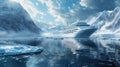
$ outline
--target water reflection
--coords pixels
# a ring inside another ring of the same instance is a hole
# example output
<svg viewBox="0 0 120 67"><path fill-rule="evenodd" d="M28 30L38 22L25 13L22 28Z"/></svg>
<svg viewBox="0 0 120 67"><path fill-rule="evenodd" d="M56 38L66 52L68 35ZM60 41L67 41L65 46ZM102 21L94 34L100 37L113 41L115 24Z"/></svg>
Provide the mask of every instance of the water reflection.
<svg viewBox="0 0 120 67"><path fill-rule="evenodd" d="M120 57L119 55L120 53L119 49L120 41L111 40L107 40L87 39L75 39L71 38L55 39L51 39L42 38L42 39L24 40L12 40L12 42L17 43L27 44L35 46L42 47L44 48L44 50L41 54L35 55L30 55L26 57L27 56L7 57L0 57L0 67L33 67L103 67L119 67Z"/></svg>
<svg viewBox="0 0 120 67"><path fill-rule="evenodd" d="M18 56L14 57L12 56L8 56L10 57L0 57L0 67L26 67L26 62L24 61L27 61L28 57L26 56L20 56L22 57Z"/></svg>

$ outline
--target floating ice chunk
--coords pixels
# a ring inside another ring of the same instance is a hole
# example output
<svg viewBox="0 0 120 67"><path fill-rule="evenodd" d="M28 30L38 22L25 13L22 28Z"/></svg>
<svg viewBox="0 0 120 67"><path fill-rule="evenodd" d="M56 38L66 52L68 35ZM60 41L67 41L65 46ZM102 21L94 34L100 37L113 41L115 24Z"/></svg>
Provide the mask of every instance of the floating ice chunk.
<svg viewBox="0 0 120 67"><path fill-rule="evenodd" d="M33 46L23 45L0 45L0 56L10 56L14 55L12 56L17 55L22 55L33 54L40 53L44 50L42 48Z"/></svg>

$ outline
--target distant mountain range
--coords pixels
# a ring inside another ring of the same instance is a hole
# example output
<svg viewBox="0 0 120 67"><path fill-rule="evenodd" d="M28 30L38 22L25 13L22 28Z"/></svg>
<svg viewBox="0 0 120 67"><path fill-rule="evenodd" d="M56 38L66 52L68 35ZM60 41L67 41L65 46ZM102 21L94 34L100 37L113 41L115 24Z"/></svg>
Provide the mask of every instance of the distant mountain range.
<svg viewBox="0 0 120 67"><path fill-rule="evenodd" d="M20 4L15 2L11 2L8 0L1 0L0 3L0 30L1 32L12 33L19 33L24 32L24 34L27 33L32 33L36 34L40 33L41 29L38 28L34 23L30 16L26 11Z"/></svg>

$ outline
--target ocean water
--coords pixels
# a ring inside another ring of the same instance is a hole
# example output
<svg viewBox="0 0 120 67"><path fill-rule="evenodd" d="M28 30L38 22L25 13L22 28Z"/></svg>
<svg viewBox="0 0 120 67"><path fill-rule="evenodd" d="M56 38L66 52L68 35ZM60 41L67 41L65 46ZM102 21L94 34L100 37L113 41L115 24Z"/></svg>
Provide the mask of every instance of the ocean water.
<svg viewBox="0 0 120 67"><path fill-rule="evenodd" d="M26 55L8 56L0 56L0 67L120 67L120 41L118 40L99 39L79 38L78 39L72 38L30 38L26 39L15 39L9 40L11 39L5 40L1 40L0 42L10 43L15 44L21 44L34 46L41 47L43 48L43 52L39 54Z"/></svg>

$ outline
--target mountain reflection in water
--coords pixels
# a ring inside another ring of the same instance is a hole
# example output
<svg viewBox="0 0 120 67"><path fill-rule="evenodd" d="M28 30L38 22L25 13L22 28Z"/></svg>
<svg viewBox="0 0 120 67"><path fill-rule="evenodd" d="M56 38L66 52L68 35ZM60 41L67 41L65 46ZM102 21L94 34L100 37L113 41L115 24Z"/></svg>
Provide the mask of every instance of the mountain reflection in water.
<svg viewBox="0 0 120 67"><path fill-rule="evenodd" d="M91 39L81 39L65 38L59 39L55 38L44 38L38 39L40 38L34 38L36 39L32 39L24 40L25 39L19 40L6 40L3 42L13 42L17 44L26 44L34 46L42 47L44 50L41 54L33 55L14 56L2 57L0 57L0 67L103 67L119 67L120 61L120 45L120 41L110 40Z"/></svg>

